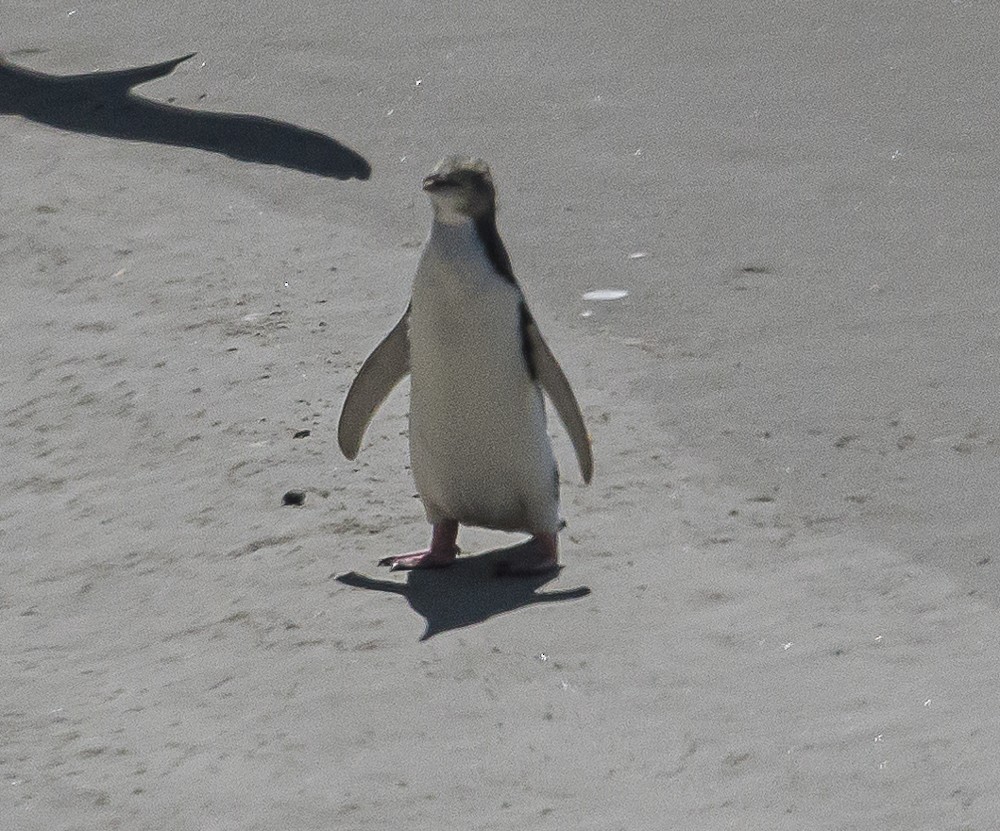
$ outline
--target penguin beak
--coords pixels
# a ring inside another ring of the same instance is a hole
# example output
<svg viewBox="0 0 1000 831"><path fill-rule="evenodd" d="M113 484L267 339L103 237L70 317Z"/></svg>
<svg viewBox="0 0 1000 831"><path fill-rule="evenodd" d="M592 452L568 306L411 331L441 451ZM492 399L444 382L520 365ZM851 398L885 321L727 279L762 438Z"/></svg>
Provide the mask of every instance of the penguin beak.
<svg viewBox="0 0 1000 831"><path fill-rule="evenodd" d="M431 192L447 186L448 182L446 178L438 174L430 174L423 179L422 184L422 188L424 191Z"/></svg>

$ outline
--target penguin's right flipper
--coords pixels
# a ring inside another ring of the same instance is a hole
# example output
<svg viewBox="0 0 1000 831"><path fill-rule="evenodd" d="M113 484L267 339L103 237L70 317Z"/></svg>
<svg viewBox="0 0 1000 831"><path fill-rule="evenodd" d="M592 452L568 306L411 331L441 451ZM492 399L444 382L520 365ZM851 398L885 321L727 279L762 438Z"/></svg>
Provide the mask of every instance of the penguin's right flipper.
<svg viewBox="0 0 1000 831"><path fill-rule="evenodd" d="M410 371L409 328L410 306L394 327L364 362L349 391L343 407L338 426L338 440L340 448L345 457L352 460L357 456L364 433L375 412L392 390Z"/></svg>

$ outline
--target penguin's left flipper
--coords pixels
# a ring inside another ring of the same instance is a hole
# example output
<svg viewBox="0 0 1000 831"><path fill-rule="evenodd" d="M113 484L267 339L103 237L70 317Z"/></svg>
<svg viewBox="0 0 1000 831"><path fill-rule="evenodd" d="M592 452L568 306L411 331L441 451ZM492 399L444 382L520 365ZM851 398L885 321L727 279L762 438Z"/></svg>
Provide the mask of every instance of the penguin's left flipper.
<svg viewBox="0 0 1000 831"><path fill-rule="evenodd" d="M390 332L368 357L362 366L349 391L343 407L338 426L338 440L340 448L345 457L352 460L357 456L364 433L375 412L392 390L410 371L409 324L410 306Z"/></svg>
<svg viewBox="0 0 1000 831"><path fill-rule="evenodd" d="M560 366L544 340L536 324L530 314L525 313L523 323L525 336L530 347L530 359L538 381L553 403L559 416L568 432L575 451L584 483L589 483L593 470L593 463L590 440L575 396Z"/></svg>

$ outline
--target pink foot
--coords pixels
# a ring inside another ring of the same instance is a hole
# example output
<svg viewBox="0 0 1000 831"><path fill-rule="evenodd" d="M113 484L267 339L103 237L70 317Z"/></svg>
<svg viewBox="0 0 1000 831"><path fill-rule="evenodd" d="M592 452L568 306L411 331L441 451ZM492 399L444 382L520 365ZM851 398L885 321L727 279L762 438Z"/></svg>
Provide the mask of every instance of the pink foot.
<svg viewBox="0 0 1000 831"><path fill-rule="evenodd" d="M530 576L550 573L559 570L558 555L558 541L556 533L544 533L536 535L526 542L511 549L507 556L498 565L496 571L497 576Z"/></svg>
<svg viewBox="0 0 1000 831"><path fill-rule="evenodd" d="M431 546L428 550L387 557L379 561L379 566L389 566L391 570L403 570L447 567L453 563L459 551L456 541L458 530L458 525L457 521L446 520L433 526Z"/></svg>

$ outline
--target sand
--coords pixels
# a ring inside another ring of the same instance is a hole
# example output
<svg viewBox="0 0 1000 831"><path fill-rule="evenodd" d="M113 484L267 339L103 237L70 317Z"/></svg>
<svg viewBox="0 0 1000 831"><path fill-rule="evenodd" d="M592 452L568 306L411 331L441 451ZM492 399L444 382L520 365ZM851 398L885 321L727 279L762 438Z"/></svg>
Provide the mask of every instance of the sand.
<svg viewBox="0 0 1000 831"><path fill-rule="evenodd" d="M277 829L990 829L997 823L1000 569L995 551L1000 475L996 309L998 154L993 136L1000 22L990 6L971 2L564 4L264 4L96 2L64 6L8 1L0 50L16 66L66 76L198 55L134 94L193 111L253 114L324 133L371 163L369 180L317 175L198 149L87 134L8 114L0 116L4 370L0 376L0 813L5 829L259 831ZM445 152L470 151L490 160L501 196L501 229L537 320L573 383L594 437L596 479L583 487L563 428L552 425L563 477L563 571L554 578L501 583L488 577L490 560L516 537L467 529L459 541L469 556L449 573L387 574L376 560L424 544L428 531L406 465L406 388L392 394L353 464L336 451L338 409L357 366L401 314L430 214L418 180ZM584 301L593 289L627 289L620 301ZM282 505L287 490L304 490L304 507Z"/></svg>

